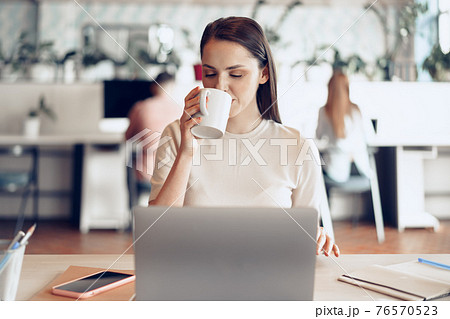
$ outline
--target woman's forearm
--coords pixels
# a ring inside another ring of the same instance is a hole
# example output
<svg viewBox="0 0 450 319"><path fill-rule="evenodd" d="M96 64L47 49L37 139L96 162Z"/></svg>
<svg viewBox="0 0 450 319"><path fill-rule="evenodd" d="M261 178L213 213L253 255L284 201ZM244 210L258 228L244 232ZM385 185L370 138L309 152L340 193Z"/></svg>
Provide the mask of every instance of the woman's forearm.
<svg viewBox="0 0 450 319"><path fill-rule="evenodd" d="M155 199L149 202L149 205L171 206L182 207L184 202L185 195L189 178L190 172L192 165L192 157L188 156L183 153L178 153L171 170L164 184L159 193Z"/></svg>

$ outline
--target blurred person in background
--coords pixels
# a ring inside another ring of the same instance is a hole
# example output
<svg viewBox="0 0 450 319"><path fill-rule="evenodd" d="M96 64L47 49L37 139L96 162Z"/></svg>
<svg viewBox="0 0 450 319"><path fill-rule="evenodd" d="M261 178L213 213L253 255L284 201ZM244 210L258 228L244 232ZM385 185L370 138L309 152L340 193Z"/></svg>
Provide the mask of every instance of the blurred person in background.
<svg viewBox="0 0 450 319"><path fill-rule="evenodd" d="M139 168L133 160L134 172L137 184L137 192L147 199L151 189L150 181L153 171L156 151L162 132L167 125L181 117L183 109L171 96L175 85L175 76L166 72L162 72L157 76L155 80L150 86L151 97L137 103L133 106L128 114L129 122L129 126L125 134L127 140L131 139L147 129L149 131L138 140L143 141L147 139L148 142L142 148L141 154L135 154L139 161Z"/></svg>
<svg viewBox="0 0 450 319"><path fill-rule="evenodd" d="M322 155L325 162L323 169L325 180L331 179L334 182L343 183L348 180L352 172L356 171L361 175L370 179L372 175L372 171L370 167L367 146L367 140L374 135L374 129L370 122L364 119L358 106L350 100L349 91L349 81L347 76L342 71L338 70L333 73L328 85L328 96L326 104L319 111L318 125L316 131L316 136L319 149L321 149Z"/></svg>

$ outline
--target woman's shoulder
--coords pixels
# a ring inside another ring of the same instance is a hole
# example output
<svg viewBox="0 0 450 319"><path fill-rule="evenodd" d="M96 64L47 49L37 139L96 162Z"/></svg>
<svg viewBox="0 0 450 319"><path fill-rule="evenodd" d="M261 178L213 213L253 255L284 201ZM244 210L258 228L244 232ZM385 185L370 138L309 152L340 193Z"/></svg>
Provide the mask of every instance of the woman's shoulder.
<svg viewBox="0 0 450 319"><path fill-rule="evenodd" d="M271 130L270 134L275 137L278 138L293 138L303 140L304 138L298 129L270 120L269 121L268 129Z"/></svg>
<svg viewBox="0 0 450 319"><path fill-rule="evenodd" d="M164 129L161 135L164 136L168 136L176 140L181 140L181 137L180 120L178 119L168 124Z"/></svg>
<svg viewBox="0 0 450 319"><path fill-rule="evenodd" d="M176 120L170 123L166 126L164 130L167 131L165 130L172 132L181 132L180 125L180 121L181 120L177 119Z"/></svg>
<svg viewBox="0 0 450 319"><path fill-rule="evenodd" d="M312 154L313 158L319 161L320 158L317 146L313 138L305 137L298 129L278 123L271 121L270 125L273 131L271 132L274 139L278 140L274 142L272 141L271 145L286 145L291 149L288 153L293 162L291 163L303 162L303 158L305 160L310 159L310 155ZM284 140L283 142L279 140Z"/></svg>

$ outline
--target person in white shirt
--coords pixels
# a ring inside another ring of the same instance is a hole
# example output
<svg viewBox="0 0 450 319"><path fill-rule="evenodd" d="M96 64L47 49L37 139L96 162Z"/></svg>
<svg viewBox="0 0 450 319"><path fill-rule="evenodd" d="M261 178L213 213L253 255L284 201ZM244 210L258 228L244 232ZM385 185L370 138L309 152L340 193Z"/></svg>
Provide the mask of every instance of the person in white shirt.
<svg viewBox="0 0 450 319"><path fill-rule="evenodd" d="M352 162L354 163L359 173L370 179L373 173L370 167L367 146L367 139L374 135L373 127L364 119L358 106L351 101L349 95L349 82L347 76L341 71L335 71L328 84L328 94L327 103L319 111L318 123L316 131L316 137L323 156L325 164L323 167L324 172L333 182L344 183L350 178Z"/></svg>
<svg viewBox="0 0 450 319"><path fill-rule="evenodd" d="M225 134L222 139L195 139L191 133L191 128L202 120L193 117L199 110L199 87L194 88L186 95L184 114L164 130L157 152L149 205L178 206L267 206L287 208L301 206L315 207L320 213L328 208L318 152L314 144L300 136L299 131L282 125L278 110L275 67L269 45L259 24L250 18L240 17L219 18L207 26L201 40L200 49L203 72L202 82L204 87L222 90L230 94L233 99ZM339 248L320 226L317 238L317 255L323 250L324 254L339 256Z"/></svg>

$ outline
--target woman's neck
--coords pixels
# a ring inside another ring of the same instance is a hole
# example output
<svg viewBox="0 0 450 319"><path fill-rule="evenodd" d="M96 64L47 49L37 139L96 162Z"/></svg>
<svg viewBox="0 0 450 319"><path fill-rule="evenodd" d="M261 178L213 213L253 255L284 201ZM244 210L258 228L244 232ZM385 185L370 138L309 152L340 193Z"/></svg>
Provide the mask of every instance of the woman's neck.
<svg viewBox="0 0 450 319"><path fill-rule="evenodd" d="M257 106L253 108L247 107L246 110L234 117L229 119L227 124L226 131L233 134L243 134L248 133L252 131L262 122L262 118Z"/></svg>

